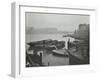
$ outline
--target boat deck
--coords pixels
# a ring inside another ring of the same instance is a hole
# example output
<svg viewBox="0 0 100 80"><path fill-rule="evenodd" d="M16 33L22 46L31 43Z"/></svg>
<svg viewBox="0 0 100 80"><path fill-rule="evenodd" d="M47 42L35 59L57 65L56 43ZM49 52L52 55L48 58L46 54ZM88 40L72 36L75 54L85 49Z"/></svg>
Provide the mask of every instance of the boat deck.
<svg viewBox="0 0 100 80"><path fill-rule="evenodd" d="M75 51L77 52L70 50L68 50L69 54L69 63L73 65L74 64L89 64L89 57L85 56L82 55L80 51Z"/></svg>
<svg viewBox="0 0 100 80"><path fill-rule="evenodd" d="M68 54L67 49L59 49L51 51L53 52L53 54L63 55L64 56L68 56Z"/></svg>

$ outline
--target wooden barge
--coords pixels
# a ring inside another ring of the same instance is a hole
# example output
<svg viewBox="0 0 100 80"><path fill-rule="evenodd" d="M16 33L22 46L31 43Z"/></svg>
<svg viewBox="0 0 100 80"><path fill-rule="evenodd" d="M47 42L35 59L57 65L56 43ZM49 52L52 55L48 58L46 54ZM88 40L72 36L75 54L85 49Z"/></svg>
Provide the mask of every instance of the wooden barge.
<svg viewBox="0 0 100 80"><path fill-rule="evenodd" d="M68 53L66 49L59 49L55 50L52 50L54 56L55 55L64 56L68 56Z"/></svg>

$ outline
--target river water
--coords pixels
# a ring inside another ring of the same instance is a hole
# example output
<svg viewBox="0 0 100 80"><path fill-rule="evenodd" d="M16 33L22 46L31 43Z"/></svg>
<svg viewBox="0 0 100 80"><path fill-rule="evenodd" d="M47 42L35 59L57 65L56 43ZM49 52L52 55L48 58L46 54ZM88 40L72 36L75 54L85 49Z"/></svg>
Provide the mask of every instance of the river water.
<svg viewBox="0 0 100 80"><path fill-rule="evenodd" d="M51 66L65 65L68 65L69 63L69 58L67 57L58 56L54 55L53 54L49 52L50 53L45 52L47 53L43 53L42 58L42 60L43 64ZM26 35L26 42L38 41L43 40L50 39L54 40L65 41L65 47L67 50L67 44L68 38L62 36L65 34L35 34L33 35ZM70 37L70 41L73 41L75 39L71 38Z"/></svg>

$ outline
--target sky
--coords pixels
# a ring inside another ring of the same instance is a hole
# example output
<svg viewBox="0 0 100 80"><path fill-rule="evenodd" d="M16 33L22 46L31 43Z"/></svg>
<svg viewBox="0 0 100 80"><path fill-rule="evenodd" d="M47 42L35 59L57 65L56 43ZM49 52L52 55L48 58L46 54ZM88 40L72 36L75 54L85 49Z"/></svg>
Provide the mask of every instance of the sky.
<svg viewBox="0 0 100 80"><path fill-rule="evenodd" d="M55 14L41 13L31 13L27 12L29 13L25 13L25 23L26 27L32 27L36 29L47 28L55 28L60 31L73 31L77 29L79 24L89 24L89 16L85 15L73 15L69 14L71 15L67 14L66 15L62 14Z"/></svg>

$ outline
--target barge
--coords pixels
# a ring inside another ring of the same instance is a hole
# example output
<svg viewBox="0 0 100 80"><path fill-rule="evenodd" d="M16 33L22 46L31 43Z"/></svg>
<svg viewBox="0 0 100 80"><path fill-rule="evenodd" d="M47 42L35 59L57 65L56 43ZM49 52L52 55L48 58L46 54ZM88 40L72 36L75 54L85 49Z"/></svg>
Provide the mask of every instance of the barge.
<svg viewBox="0 0 100 80"><path fill-rule="evenodd" d="M68 56L68 53L66 49L58 49L56 50L52 50L53 55L66 56Z"/></svg>

